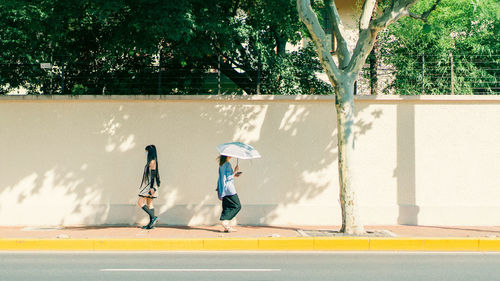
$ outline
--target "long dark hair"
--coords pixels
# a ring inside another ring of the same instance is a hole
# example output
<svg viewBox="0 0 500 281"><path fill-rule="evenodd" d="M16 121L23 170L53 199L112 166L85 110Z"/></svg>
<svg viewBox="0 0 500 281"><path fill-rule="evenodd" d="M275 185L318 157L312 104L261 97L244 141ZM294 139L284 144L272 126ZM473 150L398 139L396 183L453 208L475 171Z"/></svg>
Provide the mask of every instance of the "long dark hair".
<svg viewBox="0 0 500 281"><path fill-rule="evenodd" d="M159 165L157 155L157 151L155 145L149 145L145 147L145 149L147 152L147 162L146 166L150 166L149 165L152 160L155 160L156 164L156 181L159 186L160 184ZM145 179L149 179L149 169L145 169L146 171Z"/></svg>
<svg viewBox="0 0 500 281"><path fill-rule="evenodd" d="M217 157L217 159L219 162L219 166L221 166L227 161L227 157L229 156L223 155L219 155L221 156Z"/></svg>

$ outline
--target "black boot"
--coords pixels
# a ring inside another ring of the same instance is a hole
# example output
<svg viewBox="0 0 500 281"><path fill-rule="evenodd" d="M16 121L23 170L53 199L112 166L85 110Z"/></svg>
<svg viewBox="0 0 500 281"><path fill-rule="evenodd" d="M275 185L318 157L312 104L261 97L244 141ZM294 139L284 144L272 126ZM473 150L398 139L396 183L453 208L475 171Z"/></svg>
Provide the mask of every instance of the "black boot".
<svg viewBox="0 0 500 281"><path fill-rule="evenodd" d="M156 223L157 223L158 219L158 217L156 216L154 216L151 221L148 225L149 228L147 229L151 229L154 228Z"/></svg>
<svg viewBox="0 0 500 281"><path fill-rule="evenodd" d="M146 225L141 228L144 229L150 229L150 227L148 226L150 226L154 216L154 209L150 209L146 206L148 205L145 205L141 208L149 215L150 219L150 222Z"/></svg>
<svg viewBox="0 0 500 281"><path fill-rule="evenodd" d="M158 217L154 215L154 208L151 208L150 210L152 214L152 217L150 219L150 223L148 225L149 228L147 229L151 229L154 228L156 223L157 223L158 219Z"/></svg>

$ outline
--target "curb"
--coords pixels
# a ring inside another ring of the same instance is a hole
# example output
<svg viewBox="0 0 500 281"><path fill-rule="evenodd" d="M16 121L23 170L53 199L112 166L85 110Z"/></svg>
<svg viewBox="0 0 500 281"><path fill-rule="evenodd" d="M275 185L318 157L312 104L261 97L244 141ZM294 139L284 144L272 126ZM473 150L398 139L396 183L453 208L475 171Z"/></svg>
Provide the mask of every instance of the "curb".
<svg viewBox="0 0 500 281"><path fill-rule="evenodd" d="M0 239L0 251L241 251L365 251L458 251L489 252L500 251L500 238L385 238L319 237L275 238L268 237L264 238L218 238L196 239Z"/></svg>

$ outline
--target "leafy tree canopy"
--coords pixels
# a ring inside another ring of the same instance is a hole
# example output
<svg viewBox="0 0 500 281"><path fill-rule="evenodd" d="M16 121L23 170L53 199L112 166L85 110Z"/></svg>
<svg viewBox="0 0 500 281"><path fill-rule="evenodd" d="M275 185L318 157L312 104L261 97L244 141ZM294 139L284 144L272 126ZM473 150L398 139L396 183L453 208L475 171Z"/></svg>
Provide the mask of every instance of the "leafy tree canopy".
<svg viewBox="0 0 500 281"><path fill-rule="evenodd" d="M0 3L0 86L4 87L0 92L6 93L9 88L26 87L30 93L101 94L190 94L217 93L215 85L216 75L209 70L218 69L222 72L222 83L233 85L233 92L256 94L258 88L262 94L324 94L330 91L329 86L316 78L313 72L320 71L319 65L311 49L300 49L292 53L284 51L286 44L299 42L300 25L293 0L180 0L176 1L144 0L48 0L41 1L17 0L5 0ZM41 62L50 62L54 67L47 69L40 69Z"/></svg>
<svg viewBox="0 0 500 281"><path fill-rule="evenodd" d="M396 90L398 94L420 94L424 83L424 92L428 94L450 93L452 74L454 78L453 85L456 94L481 94L500 93L500 84L497 80L500 73L500 18L500 2L493 0L443 0L438 6L436 12L431 14L426 22L417 21L410 18L405 18L392 25L380 38L381 48L381 57L386 65L394 66L395 71L395 80L389 85L389 89ZM423 11L433 4L431 0L421 0L413 7L416 12ZM451 71L451 64L453 64L453 75Z"/></svg>

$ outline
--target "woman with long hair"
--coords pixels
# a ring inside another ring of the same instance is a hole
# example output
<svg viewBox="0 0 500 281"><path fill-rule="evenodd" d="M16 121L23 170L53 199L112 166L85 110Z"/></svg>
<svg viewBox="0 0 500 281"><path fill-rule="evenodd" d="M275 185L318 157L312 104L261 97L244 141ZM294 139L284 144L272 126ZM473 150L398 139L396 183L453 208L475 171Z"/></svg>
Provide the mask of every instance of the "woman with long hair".
<svg viewBox="0 0 500 281"><path fill-rule="evenodd" d="M234 170L234 172L229 161L231 157L223 155L218 156L219 168L219 176L217 186L218 197L222 202L222 211L220 219L224 232L232 232L236 230L230 226L230 222L238 213L241 209L241 204L235 188L234 179L235 177L239 177L241 173L237 164Z"/></svg>
<svg viewBox="0 0 500 281"><path fill-rule="evenodd" d="M139 207L143 209L149 216L150 220L148 224L142 227L144 229L152 229L155 225L158 220L158 218L154 213L153 199L158 197L158 189L160 186L160 179L158 163L157 152L155 145L149 145L145 147L147 154L147 161L145 166L141 183L138 196L139 198L137 203Z"/></svg>

